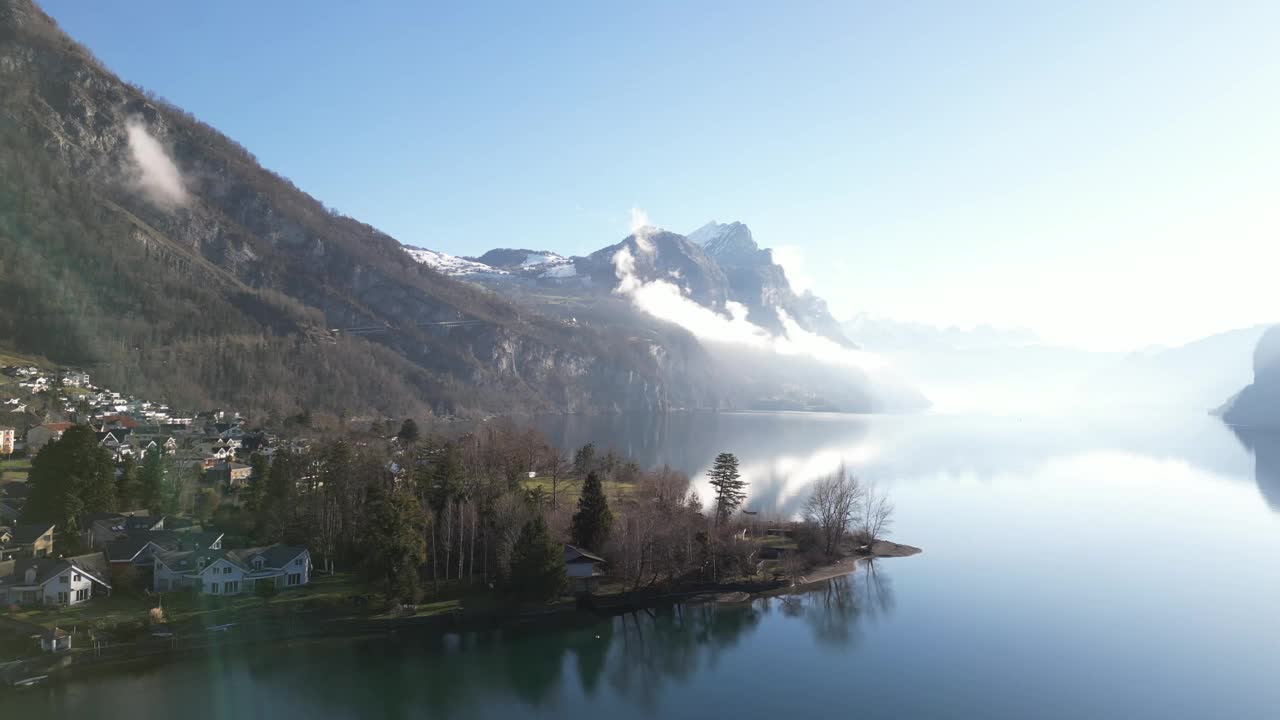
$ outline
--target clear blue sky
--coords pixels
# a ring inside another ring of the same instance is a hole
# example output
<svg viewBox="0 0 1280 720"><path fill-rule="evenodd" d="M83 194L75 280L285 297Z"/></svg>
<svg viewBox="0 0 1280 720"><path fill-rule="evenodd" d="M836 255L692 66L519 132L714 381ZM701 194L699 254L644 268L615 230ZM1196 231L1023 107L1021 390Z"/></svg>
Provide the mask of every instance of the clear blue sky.
<svg viewBox="0 0 1280 720"><path fill-rule="evenodd" d="M1280 294L1275 289L1280 223L1280 2L1031 2L638 3L208 2L43 0L46 10L118 74L177 103L244 144L263 162L328 204L409 242L464 255L503 245L586 253L626 235L631 207L644 209L655 224L686 233L709 219L746 221L764 245L790 247L810 285L845 315L857 311L937 323L1023 325L1069 345L1121 348L1182 341L1230 327L1280 319Z"/></svg>

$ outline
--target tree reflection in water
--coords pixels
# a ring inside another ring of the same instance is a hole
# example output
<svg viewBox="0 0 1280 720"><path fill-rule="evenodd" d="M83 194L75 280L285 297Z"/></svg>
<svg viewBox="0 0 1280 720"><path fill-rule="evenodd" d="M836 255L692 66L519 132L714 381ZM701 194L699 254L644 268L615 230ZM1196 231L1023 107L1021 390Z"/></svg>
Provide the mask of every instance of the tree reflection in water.
<svg viewBox="0 0 1280 720"><path fill-rule="evenodd" d="M13 699L14 710L38 709L53 699L68 715L87 714L107 696L120 693L112 702L139 710L130 717L152 718L147 709L177 707L185 699L202 706L207 699L230 716L243 713L331 718L359 716L404 717L506 716L517 707L553 714L579 709L584 700L608 705L620 701L653 712L671 686L696 684L698 675L715 668L730 651L767 621L795 633L809 630L822 645L834 648L852 647L859 640L859 624L893 610L890 585L874 563L860 563L857 573L741 605L679 604L638 611L596 621L578 615L557 623L465 633L401 632L357 639L343 638L290 644L274 648L228 649L225 653L134 670L128 682L107 673L84 682L49 688L50 698L31 694ZM142 706L132 700L147 697Z"/></svg>

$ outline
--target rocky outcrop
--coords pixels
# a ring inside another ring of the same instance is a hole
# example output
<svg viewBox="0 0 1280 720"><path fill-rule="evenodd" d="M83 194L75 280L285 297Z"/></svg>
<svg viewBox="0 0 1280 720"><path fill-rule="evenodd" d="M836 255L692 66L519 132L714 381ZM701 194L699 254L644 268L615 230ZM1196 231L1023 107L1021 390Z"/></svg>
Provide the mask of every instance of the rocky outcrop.
<svg viewBox="0 0 1280 720"><path fill-rule="evenodd" d="M1249 428L1261 428L1280 431L1280 326L1273 326L1262 335L1254 352L1254 381L1227 402L1220 411L1223 420L1234 426Z"/></svg>

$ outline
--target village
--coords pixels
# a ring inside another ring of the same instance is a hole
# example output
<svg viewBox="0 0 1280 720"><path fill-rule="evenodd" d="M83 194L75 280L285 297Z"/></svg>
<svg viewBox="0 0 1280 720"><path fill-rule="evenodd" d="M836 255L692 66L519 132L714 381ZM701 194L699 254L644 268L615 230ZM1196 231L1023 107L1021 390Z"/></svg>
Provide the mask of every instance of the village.
<svg viewBox="0 0 1280 720"><path fill-rule="evenodd" d="M487 418L463 427L437 421L424 433L413 419L347 420L337 430L315 427L303 414L267 431L232 410L212 409L184 415L166 406L94 386L85 372L10 365L0 374L0 400L9 408L0 435L0 653L0 681L21 682L49 661L76 664L315 635L535 617L579 611L610 612L698 594L731 601L852 571L859 558L917 553L916 549L880 541L893 506L844 470L818 482L804 521L762 515L744 506L746 486L733 453L719 453L707 474L714 494L705 506L687 476L668 467L646 469L611 449L599 453L590 442L571 454L512 418Z"/></svg>
<svg viewBox="0 0 1280 720"><path fill-rule="evenodd" d="M162 594L182 592L213 596L268 595L309 585L312 573L311 557L305 547L280 543L256 547L224 548L224 533L205 526L185 513L168 514L141 507L83 514L72 536L50 522L27 522L24 512L30 493L25 474L37 452L77 425L92 427L97 444L109 454L118 477L150 455L164 457L167 467L198 469L201 486L214 490L222 502L234 504L251 478L251 465L238 461L255 452L270 458L278 444L275 438L262 433L246 433L236 413L214 410L183 416L164 405L127 396L93 385L87 372L71 369L48 373L35 366L9 366L1 369L7 396L0 403L6 417L35 418L31 410L40 405L64 419L20 427L0 426L0 606L17 611L24 609L67 609L108 599L116 588L126 586L160 602ZM25 621L45 651L69 650L73 638L68 628Z"/></svg>

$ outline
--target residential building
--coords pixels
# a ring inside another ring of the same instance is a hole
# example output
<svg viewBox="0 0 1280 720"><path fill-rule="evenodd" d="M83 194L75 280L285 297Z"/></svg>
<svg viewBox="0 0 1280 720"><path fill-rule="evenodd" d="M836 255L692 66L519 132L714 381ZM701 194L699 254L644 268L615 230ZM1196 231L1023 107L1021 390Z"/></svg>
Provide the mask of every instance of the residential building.
<svg viewBox="0 0 1280 720"><path fill-rule="evenodd" d="M572 591L576 593L583 592L593 592L597 589L600 578L604 576L603 567L606 563L603 558L588 551L569 544L564 544L564 557L566 568L566 574Z"/></svg>
<svg viewBox="0 0 1280 720"><path fill-rule="evenodd" d="M0 560L4 560L20 558L43 558L52 556L54 544L54 524L26 524L13 527L7 544L0 545Z"/></svg>
<svg viewBox="0 0 1280 720"><path fill-rule="evenodd" d="M15 428L7 426L0 426L0 454L7 457L13 453L15 448Z"/></svg>
<svg viewBox="0 0 1280 720"><path fill-rule="evenodd" d="M204 532L197 526L192 526L190 530L171 529L167 530L134 531L107 543L104 548L109 562L113 569L142 568L154 566L154 557L159 553L170 553L209 550L217 551L222 549L223 533L214 531Z"/></svg>
<svg viewBox="0 0 1280 720"><path fill-rule="evenodd" d="M30 428L26 435L27 452L33 454L49 442L60 439L66 430L73 427L74 423L62 422L48 423Z"/></svg>
<svg viewBox="0 0 1280 720"><path fill-rule="evenodd" d="M0 606L15 605L55 605L70 606L86 602L98 593L109 593L111 589L105 557L100 552L66 558L25 558L14 561L0 569L0 573L7 573L6 577L0 577Z"/></svg>
<svg viewBox="0 0 1280 720"><path fill-rule="evenodd" d="M157 592L169 592L192 588L198 593L212 595L235 595L254 592L258 583L270 583L283 590L300 587L309 584L312 568L309 552L305 547L278 544L266 547L232 550L218 550L214 549L156 553L154 557L153 589Z"/></svg>

